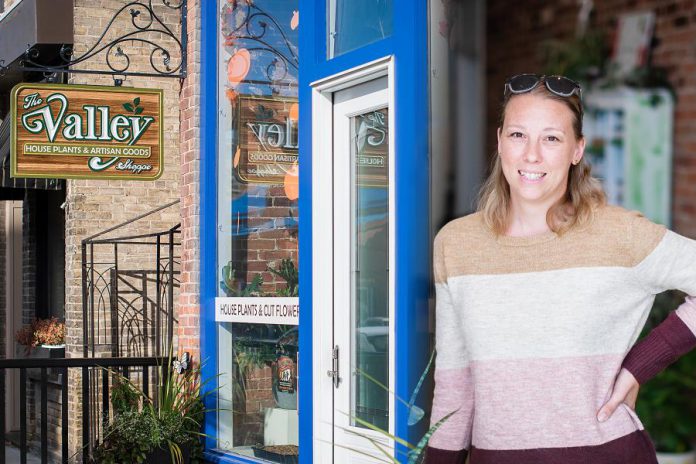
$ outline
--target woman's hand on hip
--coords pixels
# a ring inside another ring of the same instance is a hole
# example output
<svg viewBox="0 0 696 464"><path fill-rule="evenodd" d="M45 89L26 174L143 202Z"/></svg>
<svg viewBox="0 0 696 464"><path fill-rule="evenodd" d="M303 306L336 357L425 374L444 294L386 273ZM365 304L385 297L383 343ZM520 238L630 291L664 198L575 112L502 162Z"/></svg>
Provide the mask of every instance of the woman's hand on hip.
<svg viewBox="0 0 696 464"><path fill-rule="evenodd" d="M624 368L622 368L615 380L611 396L598 412L597 418L601 423L610 418L616 409L621 403L625 403L634 411L640 385L632 374Z"/></svg>

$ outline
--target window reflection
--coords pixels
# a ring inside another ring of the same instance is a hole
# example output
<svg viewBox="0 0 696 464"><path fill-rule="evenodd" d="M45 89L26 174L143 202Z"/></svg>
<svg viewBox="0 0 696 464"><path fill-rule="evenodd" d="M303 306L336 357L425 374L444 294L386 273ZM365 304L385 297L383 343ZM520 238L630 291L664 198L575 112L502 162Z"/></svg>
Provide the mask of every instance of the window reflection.
<svg viewBox="0 0 696 464"><path fill-rule="evenodd" d="M299 111L297 98L299 13L297 0L219 0L218 99L218 225L217 242L218 296L251 299L262 297L298 297L298 164L297 125ZM297 344L299 331L298 326L262 323L220 322L218 326L218 365L219 379L218 448L272 462L282 462L298 454L297 387Z"/></svg>

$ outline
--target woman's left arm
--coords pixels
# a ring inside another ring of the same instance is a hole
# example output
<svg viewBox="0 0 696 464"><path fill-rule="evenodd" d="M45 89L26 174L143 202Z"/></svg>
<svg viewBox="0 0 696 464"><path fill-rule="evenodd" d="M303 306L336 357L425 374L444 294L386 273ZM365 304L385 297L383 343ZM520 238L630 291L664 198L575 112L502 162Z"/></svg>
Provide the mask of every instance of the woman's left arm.
<svg viewBox="0 0 696 464"><path fill-rule="evenodd" d="M622 364L622 368L615 381L613 391L608 401L598 412L598 419L602 421L609 417L620 403L625 403L634 408L639 386L645 383L683 355L696 347L696 241L677 234L653 223L641 216L635 216L630 232L637 263L633 269L638 280L649 293L656 294L672 289L681 290L689 295L682 305L629 350Z"/></svg>
<svg viewBox="0 0 696 464"><path fill-rule="evenodd" d="M639 384L643 384L679 358L696 347L696 241L680 235L656 225L641 216L634 219L632 234L642 234L638 240L649 241L652 234L660 238L656 245L634 268L637 278L649 293L656 294L672 289L680 290L689 295L683 304L645 337L633 346L624 360L623 367L633 375Z"/></svg>

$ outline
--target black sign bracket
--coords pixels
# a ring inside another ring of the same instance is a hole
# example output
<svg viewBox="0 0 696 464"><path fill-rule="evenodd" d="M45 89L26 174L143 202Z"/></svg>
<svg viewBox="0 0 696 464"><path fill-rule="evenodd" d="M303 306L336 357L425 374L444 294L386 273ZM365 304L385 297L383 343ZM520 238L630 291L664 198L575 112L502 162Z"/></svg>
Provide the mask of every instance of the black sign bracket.
<svg viewBox="0 0 696 464"><path fill-rule="evenodd" d="M63 44L59 51L58 57L52 56L49 62L43 58L39 47L29 45L19 63L19 69L25 71L42 72L46 74L61 73L73 73L111 75L115 80L131 76L170 77L182 79L186 77L187 17L187 0L160 0L161 4L153 6L153 0L134 0L127 3L114 14L96 41L82 54L75 56L73 44ZM171 10L178 11L180 20L180 34L175 34L172 25L167 25L163 19L163 14ZM94 64L99 59L104 59L104 65L95 69L75 67L84 63ZM144 50L149 56L144 64L140 59ZM136 66L140 69L137 71L129 71Z"/></svg>

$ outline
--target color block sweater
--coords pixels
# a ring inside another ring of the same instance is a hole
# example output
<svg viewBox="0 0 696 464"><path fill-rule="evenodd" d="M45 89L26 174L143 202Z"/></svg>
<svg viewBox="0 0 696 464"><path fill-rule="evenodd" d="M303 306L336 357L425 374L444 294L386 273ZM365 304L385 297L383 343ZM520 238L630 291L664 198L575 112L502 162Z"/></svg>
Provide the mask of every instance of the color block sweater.
<svg viewBox="0 0 696 464"><path fill-rule="evenodd" d="M598 422L596 414L609 398L614 381L623 366L642 384L696 345L696 298L689 298L650 334L635 345L657 293L674 288L696 296L696 242L654 224L637 213L610 206L599 209L590 224L559 237L552 232L532 237L497 237L484 226L480 212L450 222L438 234L434 243L434 268L436 287L436 349L435 388L432 415L433 424L449 413L456 411L432 436L425 456L428 464L463 463L469 452L471 464L655 464L655 449L637 414L623 403L606 422Z"/></svg>

